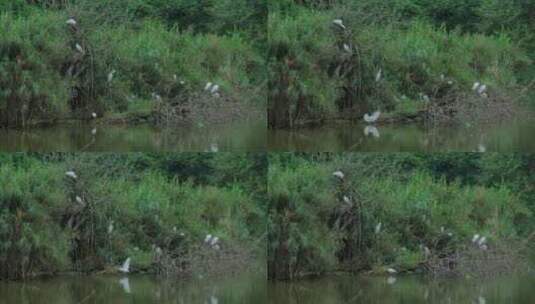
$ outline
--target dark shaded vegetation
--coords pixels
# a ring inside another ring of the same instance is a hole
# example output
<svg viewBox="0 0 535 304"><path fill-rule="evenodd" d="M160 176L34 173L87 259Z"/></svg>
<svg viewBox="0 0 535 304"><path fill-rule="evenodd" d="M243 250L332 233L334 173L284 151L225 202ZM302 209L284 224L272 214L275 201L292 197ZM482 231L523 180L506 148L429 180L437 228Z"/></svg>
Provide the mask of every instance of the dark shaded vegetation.
<svg viewBox="0 0 535 304"><path fill-rule="evenodd" d="M20 1L2 1L0 7L0 126L21 127L67 119L93 119L93 112L99 117L126 117L132 120L142 118L156 123L211 122L212 116L200 115L213 107L212 113L228 110L227 120L249 115L259 116L258 111L250 110L265 107L265 69L263 52L267 8L264 0L216 1L166 0L126 1L99 0L57 1ZM208 82L220 85L217 96L203 90ZM74 18L76 25L66 24L68 18Z"/></svg>
<svg viewBox="0 0 535 304"><path fill-rule="evenodd" d="M533 217L535 210L535 159L531 155L459 153L423 155L417 154L341 154L270 154L270 167L268 175L269 216L268 257L268 274L271 279L286 280L338 271L351 272L387 273L390 267L399 273L429 273L437 275L490 276L523 269L528 256L534 252L535 224ZM471 241L475 234L486 239L480 244ZM332 173L339 170L345 175L341 180Z"/></svg>
<svg viewBox="0 0 535 304"><path fill-rule="evenodd" d="M386 121L421 120L431 122L462 121L458 114L487 108L485 117L500 118L518 115L513 110L517 105L532 104L535 72L532 63L535 58L534 5L532 1L462 0L433 1L429 0L405 0L387 1L371 0L303 1L280 0L270 2L268 25L268 65L269 75L268 110L270 128L290 128L310 124L316 124L335 119L361 120L364 113L381 110ZM486 94L477 94L471 89L476 81L487 86ZM345 28L332 23L336 19L342 19Z"/></svg>
<svg viewBox="0 0 535 304"><path fill-rule="evenodd" d="M114 273L127 257L131 258L132 271L156 273L171 276L185 276L204 274L228 274L252 267L265 257L265 235L266 157L261 154L119 154L0 154L0 279L24 279L43 274L54 274L67 271L90 273L97 272ZM218 248L209 245L204 241L207 234L219 237ZM65 175L70 169L76 173L76 178Z"/></svg>

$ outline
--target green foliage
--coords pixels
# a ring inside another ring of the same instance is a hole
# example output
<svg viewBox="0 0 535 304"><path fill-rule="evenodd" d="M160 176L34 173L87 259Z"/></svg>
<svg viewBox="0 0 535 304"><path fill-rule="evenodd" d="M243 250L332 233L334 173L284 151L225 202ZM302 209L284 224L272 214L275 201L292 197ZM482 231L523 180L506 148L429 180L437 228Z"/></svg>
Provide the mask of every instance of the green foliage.
<svg viewBox="0 0 535 304"><path fill-rule="evenodd" d="M296 156L282 154L271 158L269 177L269 273L272 278L289 279L306 274L339 270L355 271L393 267L402 271L419 269L428 258L422 248L427 247L433 256L442 257L469 245L474 234L485 235L492 246L506 240L527 238L535 227L532 222L534 212L532 187L533 173L529 170L533 157L516 155L440 154L436 155L374 154ZM331 173L339 169L346 174L343 180L336 179ZM344 195L351 200L350 204L344 201ZM350 229L351 225L356 225L359 229Z"/></svg>
<svg viewBox="0 0 535 304"><path fill-rule="evenodd" d="M530 80L533 44L533 35L526 30L531 22L523 8L526 4L515 1L448 1L402 0L389 2L372 0L362 1L306 1L296 4L291 1L276 1L271 4L268 25L269 60L268 65L270 81L269 103L270 127L290 127L316 121L335 118L356 119L364 113L378 109L388 112L415 114L428 108L427 97L435 104L443 106L453 101L452 97L470 93L472 84L477 81L485 83L497 95L515 95ZM332 20L342 18L346 31L332 24ZM380 81L375 81L380 70ZM514 19L514 24L506 21Z"/></svg>
<svg viewBox="0 0 535 304"><path fill-rule="evenodd" d="M209 172L200 173L205 176L196 183L194 174L187 176L173 173L182 171L171 166L165 169L157 164L195 165L195 158L173 161L154 155L81 154L74 156L62 154L44 154L35 156L23 155L0 157L0 237L2 241L0 252L1 278L24 278L43 272L47 273L68 270L95 271L118 265L127 257L131 257L133 268L154 271L155 246L177 258L183 257L203 244L204 237L208 234L219 236L223 247L240 245L252 251L263 249L261 241L265 232L265 206L249 190L257 184L243 184L241 179L217 181L218 176L227 176L228 172L218 168L215 161L208 160L207 165ZM247 167L242 174L243 178L252 179L248 175L262 175L262 170L258 171L250 162L253 158L243 155L240 160ZM143 158L153 163L143 168L132 166ZM75 180L65 176L66 170L74 170L78 176Z"/></svg>
<svg viewBox="0 0 535 304"><path fill-rule="evenodd" d="M265 35L265 3L261 1L134 1L83 1L67 4L47 2L36 5L13 4L5 7L0 18L3 30L0 39L0 125L21 126L68 117L88 118L93 111L102 116L106 113L141 113L145 115L166 111L161 102L154 102L156 94L161 96L164 104L174 105L197 101L207 82L219 83L222 96L226 99L245 104L261 104L265 102L260 92L265 81L264 58L259 48ZM64 21L73 16L77 22L76 31L69 27ZM85 53L79 54L75 44L81 45ZM112 81L107 80L114 69Z"/></svg>

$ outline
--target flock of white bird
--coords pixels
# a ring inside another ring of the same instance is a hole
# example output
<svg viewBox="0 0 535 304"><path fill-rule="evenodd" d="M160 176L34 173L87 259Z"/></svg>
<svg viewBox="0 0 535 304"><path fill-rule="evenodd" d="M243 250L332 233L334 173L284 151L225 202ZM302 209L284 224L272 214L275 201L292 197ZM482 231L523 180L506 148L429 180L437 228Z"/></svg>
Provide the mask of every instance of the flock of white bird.
<svg viewBox="0 0 535 304"><path fill-rule="evenodd" d="M217 236L212 236L211 234L207 234L204 240L204 243L210 247L215 250L220 250L220 246L219 239Z"/></svg>

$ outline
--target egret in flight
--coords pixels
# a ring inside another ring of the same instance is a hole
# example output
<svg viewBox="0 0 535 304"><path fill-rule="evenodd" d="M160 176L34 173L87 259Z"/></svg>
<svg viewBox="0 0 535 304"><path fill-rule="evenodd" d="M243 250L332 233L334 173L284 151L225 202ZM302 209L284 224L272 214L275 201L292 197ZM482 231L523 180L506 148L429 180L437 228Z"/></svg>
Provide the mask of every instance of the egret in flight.
<svg viewBox="0 0 535 304"><path fill-rule="evenodd" d="M129 256L122 265L118 267L118 270L123 273L129 273L130 269L130 262L131 260Z"/></svg>
<svg viewBox="0 0 535 304"><path fill-rule="evenodd" d="M369 123L373 123L377 121L379 118L381 114L381 112L379 111L374 111L370 116L367 112L363 117L365 121Z"/></svg>

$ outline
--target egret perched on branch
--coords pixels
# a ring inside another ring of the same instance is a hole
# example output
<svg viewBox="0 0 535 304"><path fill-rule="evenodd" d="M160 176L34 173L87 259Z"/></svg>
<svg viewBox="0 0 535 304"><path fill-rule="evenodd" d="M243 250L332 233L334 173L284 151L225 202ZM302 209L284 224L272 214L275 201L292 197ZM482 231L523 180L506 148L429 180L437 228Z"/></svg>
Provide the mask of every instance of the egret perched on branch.
<svg viewBox="0 0 535 304"><path fill-rule="evenodd" d="M76 26L77 24L76 20L73 18L69 18L66 22L67 24L72 26Z"/></svg>
<svg viewBox="0 0 535 304"><path fill-rule="evenodd" d="M340 171L335 171L334 173L333 171L333 176L338 177L336 178L343 179L344 177L344 173Z"/></svg>
<svg viewBox="0 0 535 304"><path fill-rule="evenodd" d="M91 115L93 119L96 119L97 117L97 115L94 111Z"/></svg>
<svg viewBox="0 0 535 304"><path fill-rule="evenodd" d="M218 237L213 237L210 242L210 245L213 246L214 246L218 243L219 239Z"/></svg>
<svg viewBox="0 0 535 304"><path fill-rule="evenodd" d="M344 50L349 53L352 53L351 47L349 45L344 43L343 46Z"/></svg>
<svg viewBox="0 0 535 304"><path fill-rule="evenodd" d="M77 176L75 172L73 171L68 171L64 174L67 176L73 179L77 179Z"/></svg>
<svg viewBox="0 0 535 304"><path fill-rule="evenodd" d="M111 82L113 79L114 75L116 71L113 69L113 71L112 69L110 73L109 73L107 78L108 82Z"/></svg>
<svg viewBox="0 0 535 304"><path fill-rule="evenodd" d="M335 19L332 21L333 23L334 24L345 30L346 28L341 19Z"/></svg>
<svg viewBox="0 0 535 304"><path fill-rule="evenodd" d="M206 236L204 240L205 243L210 243L211 239L212 239L212 235L210 234L206 235Z"/></svg>
<svg viewBox="0 0 535 304"><path fill-rule="evenodd" d="M218 92L219 90L219 85L215 84L214 84L211 89L211 93L214 94Z"/></svg>
<svg viewBox="0 0 535 304"><path fill-rule="evenodd" d="M212 86L212 83L210 82L208 82L205 86L204 90L207 91L211 90Z"/></svg>
<svg viewBox="0 0 535 304"><path fill-rule="evenodd" d="M472 89L473 91L477 91L478 87L479 89L480 84L479 82L475 82L473 85Z"/></svg>
<svg viewBox="0 0 535 304"><path fill-rule="evenodd" d="M85 204L84 203L81 197L80 196L76 196L76 198L75 198L77 203L81 205Z"/></svg>
<svg viewBox="0 0 535 304"><path fill-rule="evenodd" d="M380 233L382 225L382 223L380 222L376 225L375 230L375 234L376 234Z"/></svg>
<svg viewBox="0 0 535 304"><path fill-rule="evenodd" d="M476 243L479 239L480 235L479 237L479 234L475 234L472 239L472 243Z"/></svg>
<svg viewBox="0 0 535 304"><path fill-rule="evenodd" d="M381 112L379 111L374 111L370 116L367 112L363 117L365 121L369 123L373 123L377 121L379 118L381 114Z"/></svg>
<svg viewBox="0 0 535 304"><path fill-rule="evenodd" d="M80 44L76 43L75 47L77 50L78 51L81 53L84 53L84 51Z"/></svg>
<svg viewBox="0 0 535 304"><path fill-rule="evenodd" d="M125 273L129 273L130 269L130 262L131 260L129 256L122 265L118 267L118 270L121 272Z"/></svg>

